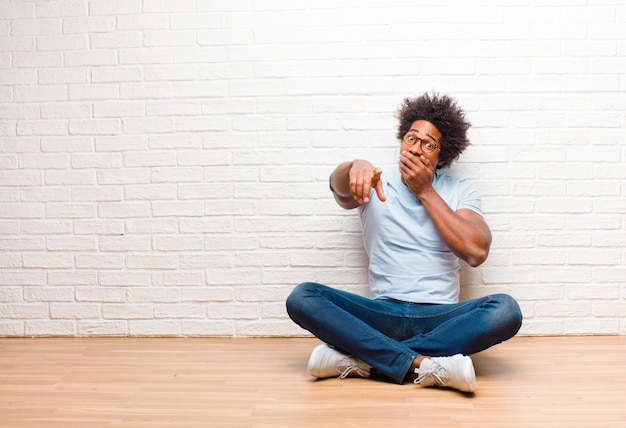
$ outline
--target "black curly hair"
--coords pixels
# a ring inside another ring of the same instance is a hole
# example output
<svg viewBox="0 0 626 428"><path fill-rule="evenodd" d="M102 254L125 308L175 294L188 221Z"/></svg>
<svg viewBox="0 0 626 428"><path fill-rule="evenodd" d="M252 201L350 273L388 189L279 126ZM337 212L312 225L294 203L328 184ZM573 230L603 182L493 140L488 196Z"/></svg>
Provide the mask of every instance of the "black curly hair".
<svg viewBox="0 0 626 428"><path fill-rule="evenodd" d="M396 117L400 120L397 135L400 142L416 120L425 120L435 125L442 135L440 142L441 148L439 159L442 163L437 168L450 165L470 144L466 134L471 124L465 118L465 113L457 104L455 100L446 95L441 95L437 93L430 94L426 93L419 97L404 99L402 106L397 110Z"/></svg>

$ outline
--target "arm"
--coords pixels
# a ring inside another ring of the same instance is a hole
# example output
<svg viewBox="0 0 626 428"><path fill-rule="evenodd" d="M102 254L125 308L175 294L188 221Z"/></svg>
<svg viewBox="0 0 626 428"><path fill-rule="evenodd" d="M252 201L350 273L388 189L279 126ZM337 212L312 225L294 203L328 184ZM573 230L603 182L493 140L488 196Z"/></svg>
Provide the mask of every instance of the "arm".
<svg viewBox="0 0 626 428"><path fill-rule="evenodd" d="M428 159L423 156L406 152L400 156L400 171L405 182L415 195L419 198L442 237L454 254L465 261L470 265L475 267L483 263L488 255L492 239L489 227L480 215L469 209L461 209L454 212L432 187L432 179L434 172L434 168Z"/></svg>
<svg viewBox="0 0 626 428"><path fill-rule="evenodd" d="M487 258L492 240L491 233L488 226L482 217L474 211L467 209L461 209L455 212L445 203L437 193L433 190L432 194L420 198L433 222L443 238L455 255L467 262L471 266L476 267L483 263Z"/></svg>
<svg viewBox="0 0 626 428"><path fill-rule="evenodd" d="M375 167L370 162L363 160L353 160L355 161L339 164L329 177L329 185L335 199L340 206L345 209L353 209L369 201L371 188L375 188L378 198L384 202L386 198L383 191L380 177L382 170Z"/></svg>

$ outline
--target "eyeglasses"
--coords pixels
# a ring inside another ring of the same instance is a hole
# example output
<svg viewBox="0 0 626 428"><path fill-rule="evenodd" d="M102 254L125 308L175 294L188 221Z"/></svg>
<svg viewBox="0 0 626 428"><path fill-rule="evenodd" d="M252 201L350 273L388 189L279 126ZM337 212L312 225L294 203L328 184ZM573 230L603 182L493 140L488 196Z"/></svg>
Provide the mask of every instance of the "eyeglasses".
<svg viewBox="0 0 626 428"><path fill-rule="evenodd" d="M412 145L416 144L419 140L420 144L420 147L423 153L433 153L437 149L441 147L432 141L423 139L419 137L415 134L411 132L409 132L404 136L403 140L405 144Z"/></svg>

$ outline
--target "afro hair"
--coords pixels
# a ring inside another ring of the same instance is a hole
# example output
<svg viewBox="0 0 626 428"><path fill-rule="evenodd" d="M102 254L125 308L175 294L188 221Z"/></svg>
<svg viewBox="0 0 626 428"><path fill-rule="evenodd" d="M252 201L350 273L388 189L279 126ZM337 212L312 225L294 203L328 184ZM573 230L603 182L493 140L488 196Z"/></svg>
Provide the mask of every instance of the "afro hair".
<svg viewBox="0 0 626 428"><path fill-rule="evenodd" d="M471 124L465 118L465 113L457 104L455 100L445 95L426 93L416 98L406 98L396 114L399 121L397 136L400 142L416 120L425 120L435 125L442 135L440 142L441 148L439 158L442 163L439 167L449 166L470 144L466 134Z"/></svg>

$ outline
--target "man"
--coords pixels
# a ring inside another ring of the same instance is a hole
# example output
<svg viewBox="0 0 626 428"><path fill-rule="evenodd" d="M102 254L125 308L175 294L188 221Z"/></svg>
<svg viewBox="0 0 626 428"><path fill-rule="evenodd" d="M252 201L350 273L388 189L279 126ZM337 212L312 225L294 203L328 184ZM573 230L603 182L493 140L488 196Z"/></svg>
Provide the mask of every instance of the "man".
<svg viewBox="0 0 626 428"><path fill-rule="evenodd" d="M338 204L345 209L358 209L363 231L364 246L369 258L369 283L372 299L307 281L297 286L286 300L287 310L292 320L324 342L313 350L308 365L309 373L317 378L382 375L400 384L410 379L423 386L440 386L472 393L476 388L475 372L469 354L477 353L514 336L521 326L522 316L519 306L512 297L501 293L459 303L459 258L474 267L485 262L492 240L489 228L482 216L480 198L476 189L470 182L443 174L440 169L454 161L469 144L466 133L470 125L464 113L450 97L437 94L425 94L419 97L405 100L398 112L399 125L397 136L401 142L398 169L383 171L364 159L340 164L330 175L330 188Z"/></svg>

